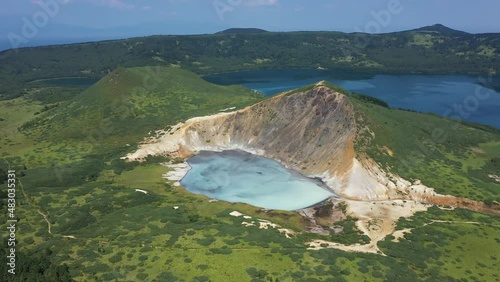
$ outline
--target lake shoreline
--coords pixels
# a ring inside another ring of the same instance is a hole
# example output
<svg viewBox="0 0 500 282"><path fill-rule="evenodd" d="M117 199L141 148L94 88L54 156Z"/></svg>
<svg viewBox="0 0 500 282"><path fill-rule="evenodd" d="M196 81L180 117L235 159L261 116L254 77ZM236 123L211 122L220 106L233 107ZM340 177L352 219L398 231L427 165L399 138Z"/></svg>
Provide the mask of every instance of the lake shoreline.
<svg viewBox="0 0 500 282"><path fill-rule="evenodd" d="M408 110L445 116L457 117L456 105L468 108L467 102L473 99L478 101L478 106L464 115L457 116L465 121L500 129L500 114L496 109L500 107L500 95L495 86L500 80L500 76L496 75L491 78L487 75L457 74L435 74L401 73L394 74L385 72L372 73L368 72L357 72L336 70L301 69L286 68L280 69L249 70L219 74L213 74L202 77L209 82L221 85L241 85L270 97L283 92L309 85L325 80L354 93L360 93L375 97L388 103L392 108Z"/></svg>
<svg viewBox="0 0 500 282"><path fill-rule="evenodd" d="M242 181L246 185L245 180L248 180L248 175L237 177L238 183L231 183L231 178L236 176L227 174L223 167L221 176L213 166L217 164L212 158L221 159L239 159L244 160L246 169L254 167L258 163L263 162L262 172L255 171L258 175L250 179L254 180L258 180L260 176L265 178L268 184L276 180L276 176L272 176L272 169L266 165L272 165L276 164L278 167L275 172L281 173L285 172L291 175L286 181L282 182L278 179L279 187L287 186L287 195L277 196L276 202L282 201L284 197L292 197L291 193L303 185L308 182L324 191L320 193L329 195L322 199L313 200L313 201L300 207L291 208L279 208L256 204L253 197L257 195L253 189L246 202L244 197L238 201L268 209L285 210L293 211L316 206L325 202L333 198L336 199L341 198L335 194L327 184L316 177L309 177L287 167L278 161L237 149L235 150L210 151L206 150L200 151L194 156L185 162L191 169L185 171L186 173L179 182L188 191L192 193L205 195L205 196L228 202L236 202L229 199L225 199L222 192L221 197L217 197L216 193L221 193L221 189L228 185L240 187ZM209 180L214 180L216 188L196 191L196 186L189 188L190 184L189 173L200 173L192 170L192 167L208 165L208 170L203 170L200 175L204 175L209 179L203 182L205 188ZM262 197L268 197L271 189L268 188ZM261 187L261 185L250 184L251 187ZM277 193L280 194L283 188L279 188ZM312 191L308 189L308 195L311 196ZM246 192L239 191L242 195L246 195ZM237 168L242 166L231 166L231 168ZM299 199L303 199L306 195L302 195Z"/></svg>

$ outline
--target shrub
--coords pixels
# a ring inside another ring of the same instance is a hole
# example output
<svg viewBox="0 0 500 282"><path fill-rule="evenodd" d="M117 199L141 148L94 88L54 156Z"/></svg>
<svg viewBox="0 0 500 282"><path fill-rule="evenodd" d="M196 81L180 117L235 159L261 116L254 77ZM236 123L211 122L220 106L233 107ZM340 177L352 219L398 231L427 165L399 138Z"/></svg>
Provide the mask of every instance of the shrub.
<svg viewBox="0 0 500 282"><path fill-rule="evenodd" d="M211 248L210 251L214 254L225 254L225 255L233 253L232 252L232 250L228 248Z"/></svg>
<svg viewBox="0 0 500 282"><path fill-rule="evenodd" d="M249 268L247 268L246 271L250 276L250 277L260 279L264 279L267 275L267 271L263 270L259 270L253 267Z"/></svg>
<svg viewBox="0 0 500 282"><path fill-rule="evenodd" d="M122 256L119 254L115 254L115 255L109 258L108 261L112 263L116 263L121 261L122 260Z"/></svg>
<svg viewBox="0 0 500 282"><path fill-rule="evenodd" d="M141 255L141 257L140 255L138 259L141 261L145 261L149 258L148 257L147 255Z"/></svg>
<svg viewBox="0 0 500 282"><path fill-rule="evenodd" d="M389 104L384 101L375 97L363 94L359 94L355 93L357 94L353 94L353 98L354 97L359 100L374 104L387 108L389 108Z"/></svg>

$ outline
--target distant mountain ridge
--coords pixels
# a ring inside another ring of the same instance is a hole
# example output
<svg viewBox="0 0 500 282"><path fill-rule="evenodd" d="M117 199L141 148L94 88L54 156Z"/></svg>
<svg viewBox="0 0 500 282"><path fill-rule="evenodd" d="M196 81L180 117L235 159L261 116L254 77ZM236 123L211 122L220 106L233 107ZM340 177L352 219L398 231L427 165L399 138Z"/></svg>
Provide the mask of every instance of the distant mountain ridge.
<svg viewBox="0 0 500 282"><path fill-rule="evenodd" d="M475 74L488 75L491 71L500 69L500 33L471 34L451 29L438 24L418 29L393 33L378 34L330 32L268 32L260 29L248 28L229 29L215 34L193 35L165 35L85 43L27 48L0 52L0 99L19 97L28 91L26 82L40 79L66 77L78 77L101 78L118 67L154 66L179 66L199 74L209 74L245 70L287 68L330 69L381 73Z"/></svg>
<svg viewBox="0 0 500 282"><path fill-rule="evenodd" d="M240 34L259 33L265 33L270 32L265 30L257 28L231 28L215 33L216 34Z"/></svg>
<svg viewBox="0 0 500 282"><path fill-rule="evenodd" d="M412 31L427 32L436 32L445 35L469 35L472 33L468 33L463 31L453 29L445 26L441 24L433 24L435 25L427 26L423 27L412 30Z"/></svg>

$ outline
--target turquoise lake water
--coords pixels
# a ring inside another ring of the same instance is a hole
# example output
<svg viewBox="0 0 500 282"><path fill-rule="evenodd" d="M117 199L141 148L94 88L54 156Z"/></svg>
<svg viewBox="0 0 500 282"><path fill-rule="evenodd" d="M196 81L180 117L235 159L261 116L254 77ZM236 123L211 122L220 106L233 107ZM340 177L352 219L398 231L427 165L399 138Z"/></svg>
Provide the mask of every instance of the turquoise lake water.
<svg viewBox="0 0 500 282"><path fill-rule="evenodd" d="M241 202L268 209L285 210L295 210L311 206L335 195L326 189L320 181L306 177L296 172L286 168L278 162L241 151L228 151L218 152L203 151L188 160L191 169L180 182L182 186L192 193L201 194L213 198L230 202Z"/></svg>
<svg viewBox="0 0 500 282"><path fill-rule="evenodd" d="M425 75L405 74L399 75L375 74L366 74L351 72L329 71L297 69L283 69L279 70L244 71L240 72L206 76L205 79L210 82L223 85L240 84L263 93L268 96L314 83L322 80L326 80L352 92L367 94L384 100L393 107L402 108L448 116L468 121L480 123L500 128L500 92L481 86L478 77L459 75ZM498 86L500 80L499 76L490 78L485 76L486 85ZM456 106L461 107L466 110L460 112L456 110Z"/></svg>

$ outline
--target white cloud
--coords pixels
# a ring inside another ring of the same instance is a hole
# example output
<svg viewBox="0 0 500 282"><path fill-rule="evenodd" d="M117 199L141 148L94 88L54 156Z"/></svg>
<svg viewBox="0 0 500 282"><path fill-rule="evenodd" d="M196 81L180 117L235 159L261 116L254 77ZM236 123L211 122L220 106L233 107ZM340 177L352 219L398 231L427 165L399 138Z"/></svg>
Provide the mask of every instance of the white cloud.
<svg viewBox="0 0 500 282"><path fill-rule="evenodd" d="M120 0L100 0L98 1L100 5L118 9L122 9L127 10L134 9L135 7L134 5L126 3Z"/></svg>
<svg viewBox="0 0 500 282"><path fill-rule="evenodd" d="M106 7L123 10L131 10L136 8L134 4L130 4L122 0L65 0L67 4L68 3L72 2L83 3L87 3L98 6ZM44 2L41 0L32 0L32 3L37 4L35 3Z"/></svg>
<svg viewBox="0 0 500 282"><path fill-rule="evenodd" d="M247 6L253 7L266 6L273 6L277 5L279 0L243 0L242 5Z"/></svg>

